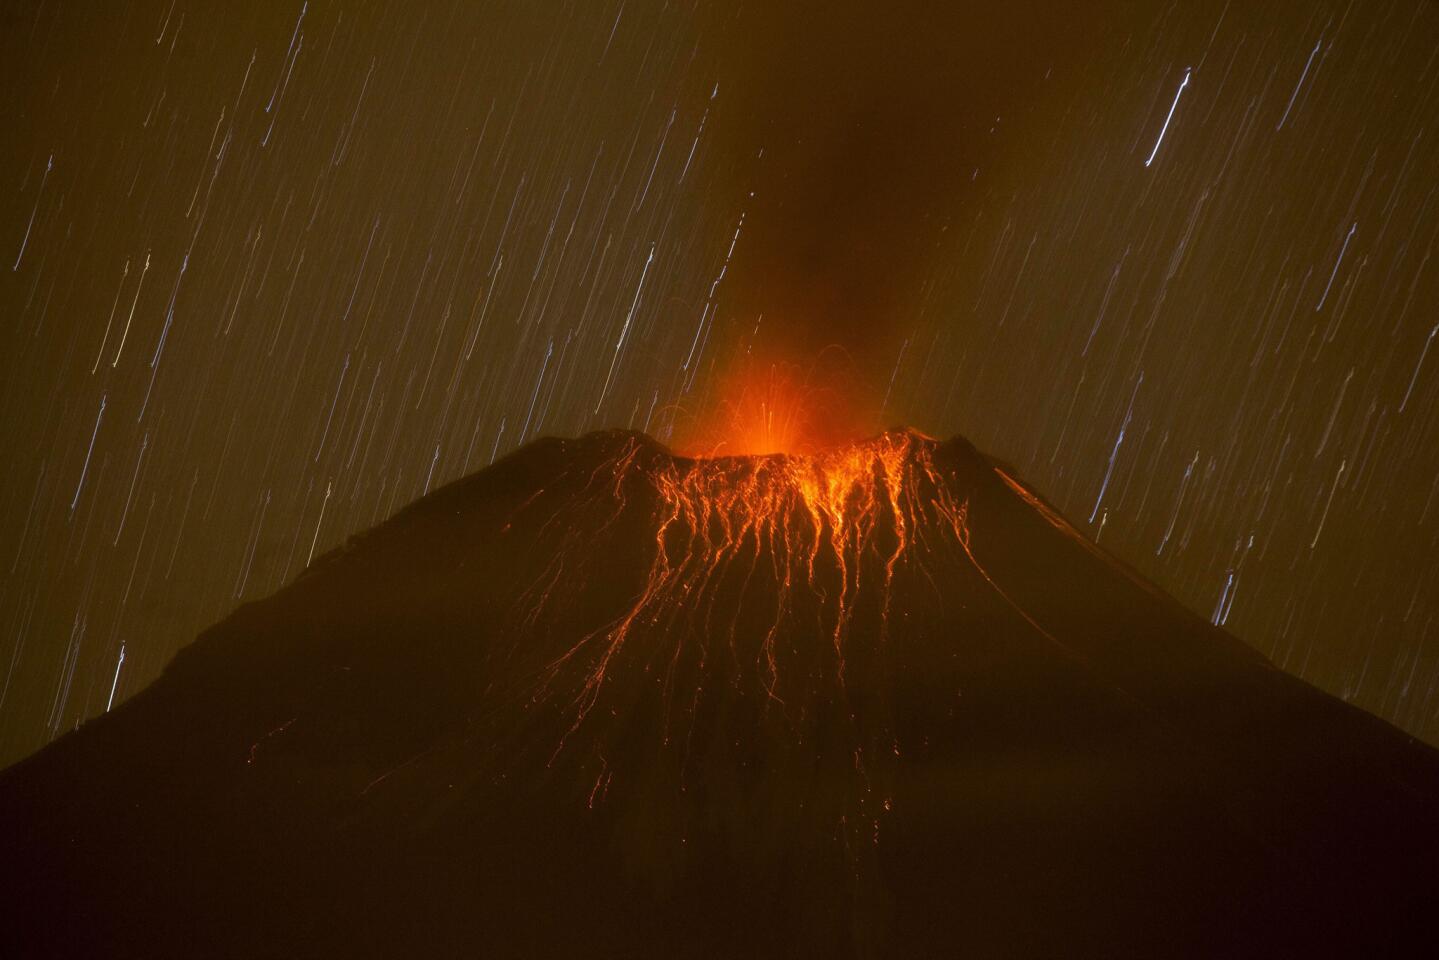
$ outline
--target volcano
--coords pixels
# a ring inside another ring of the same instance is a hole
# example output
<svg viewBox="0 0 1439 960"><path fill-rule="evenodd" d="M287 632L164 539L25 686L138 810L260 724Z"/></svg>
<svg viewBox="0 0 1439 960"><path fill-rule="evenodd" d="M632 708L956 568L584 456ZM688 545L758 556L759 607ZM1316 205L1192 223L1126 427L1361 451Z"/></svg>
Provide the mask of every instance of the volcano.
<svg viewBox="0 0 1439 960"><path fill-rule="evenodd" d="M1289 676L1101 551L1007 468L966 443L894 431L806 456L680 457L640 433L539 440L483 471L432 493L318 561L277 595L243 606L182 651L149 689L0 775L4 924L9 956L984 957L1401 956L1432 940L1439 899L1439 754L1384 723Z"/></svg>

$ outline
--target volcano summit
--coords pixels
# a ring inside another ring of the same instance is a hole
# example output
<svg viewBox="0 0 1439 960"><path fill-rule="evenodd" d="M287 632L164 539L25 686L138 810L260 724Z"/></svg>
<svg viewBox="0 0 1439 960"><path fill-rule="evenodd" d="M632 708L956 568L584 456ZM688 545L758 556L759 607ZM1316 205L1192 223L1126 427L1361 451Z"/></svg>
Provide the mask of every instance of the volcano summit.
<svg viewBox="0 0 1439 960"><path fill-rule="evenodd" d="M10 826L4 935L21 937L21 956L949 957L1399 955L1432 938L1439 888L1439 755L1393 728L1288 676L1103 553L1007 469L968 445L897 431L811 455L680 458L643 434L615 432L533 443L490 468L431 494L318 562L276 596L244 606L181 653L155 685L0 776L0 821Z"/></svg>

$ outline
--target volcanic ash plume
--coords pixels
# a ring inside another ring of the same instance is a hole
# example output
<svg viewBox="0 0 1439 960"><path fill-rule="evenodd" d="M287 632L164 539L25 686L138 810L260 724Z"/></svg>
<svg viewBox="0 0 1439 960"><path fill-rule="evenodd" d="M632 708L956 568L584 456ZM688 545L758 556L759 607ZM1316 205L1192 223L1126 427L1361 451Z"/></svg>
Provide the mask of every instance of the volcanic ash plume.
<svg viewBox="0 0 1439 960"><path fill-rule="evenodd" d="M793 366L801 380L812 378L828 349L844 356L846 389L824 398L825 438L850 440L871 432L902 341L920 304L923 281L944 261L946 228L957 215L975 215L980 190L990 190L1014 140L1004 132L1027 121L1067 78L1066 67L1105 21L1097 6L1046 1L978 5L909 0L885 6L845 1L749 5L723 21L716 33L729 38L714 57L721 80L714 122L730 172L729 191L746 218L724 286L722 308L741 381L751 382L777 364Z"/></svg>

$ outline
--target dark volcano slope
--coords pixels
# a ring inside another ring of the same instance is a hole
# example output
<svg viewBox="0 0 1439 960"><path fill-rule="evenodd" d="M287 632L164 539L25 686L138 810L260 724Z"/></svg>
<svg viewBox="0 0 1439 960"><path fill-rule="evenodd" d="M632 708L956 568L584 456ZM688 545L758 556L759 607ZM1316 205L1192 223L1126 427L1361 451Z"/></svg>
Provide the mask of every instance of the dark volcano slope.
<svg viewBox="0 0 1439 960"><path fill-rule="evenodd" d="M1090 546L1026 488L961 440L940 443L898 431L821 459L682 460L637 433L538 441L489 469L436 492L317 563L289 587L210 628L143 693L0 776L4 956L960 957L1429 956L1439 901L1439 755L1385 724L1286 675Z"/></svg>

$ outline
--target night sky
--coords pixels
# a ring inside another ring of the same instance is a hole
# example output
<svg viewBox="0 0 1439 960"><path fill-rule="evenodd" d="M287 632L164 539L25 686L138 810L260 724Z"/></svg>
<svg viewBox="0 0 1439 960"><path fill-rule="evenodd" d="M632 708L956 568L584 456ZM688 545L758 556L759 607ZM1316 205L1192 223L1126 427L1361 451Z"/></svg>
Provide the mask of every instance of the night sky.
<svg viewBox="0 0 1439 960"><path fill-rule="evenodd" d="M958 433L1010 464L1101 544L1292 673L1439 744L1439 262L1439 8L1424 0L1004 4L790 4L781 12L722 3L357 3L347 0L219 5L129 1L103 4L8 3L0 15L0 83L8 118L0 146L0 421L7 467L0 476L0 764L15 760L143 688L201 629L291 580L313 559L418 497L542 436L635 427L683 449L716 445L711 423L736 404L736 385L799 384L778 393L821 396L814 434L827 440L903 423L940 437Z"/></svg>

